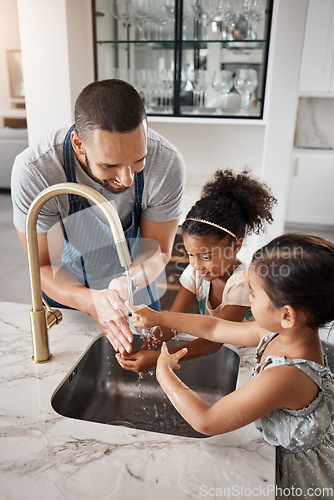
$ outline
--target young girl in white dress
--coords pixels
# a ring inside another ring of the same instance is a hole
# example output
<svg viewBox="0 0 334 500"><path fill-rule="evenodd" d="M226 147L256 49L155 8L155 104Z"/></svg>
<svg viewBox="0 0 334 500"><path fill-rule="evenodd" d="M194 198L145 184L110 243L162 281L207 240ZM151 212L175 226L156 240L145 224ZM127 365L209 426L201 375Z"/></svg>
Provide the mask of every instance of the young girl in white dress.
<svg viewBox="0 0 334 500"><path fill-rule="evenodd" d="M214 341L247 346L258 346L251 380L243 386L210 406L179 379L173 370L179 367L179 360L188 350L184 348L173 354L169 354L165 342L158 359L156 375L159 383L177 410L197 431L209 435L225 433L254 422L266 441L277 447L277 498L329 499L334 497L333 467L334 463L334 381L323 352L317 329L334 320L334 244L321 238L296 234L288 234L277 238L254 254L249 270L249 282L251 293L251 308L255 321L246 323L232 322L211 317L169 312L157 313L142 305L132 310L136 325L140 327L151 327L155 325L179 329L188 333Z"/></svg>
<svg viewBox="0 0 334 500"><path fill-rule="evenodd" d="M180 277L180 287L170 310L174 312L187 312L196 297L198 301L200 313L234 321L242 321L250 310L249 291L246 275L247 266L239 260L238 255L246 234L259 233L263 228L265 222L272 223L272 208L276 200L271 194L268 187L250 176L247 170L240 173L234 173L230 170L216 172L214 180L204 186L201 197L190 210L182 226L184 247L189 257L189 264ZM130 354L118 355L117 359L123 368L141 373L156 365L160 347L163 341L168 341L175 334L169 329L158 329L155 333L157 339L144 344L142 350ZM221 343L198 339L188 345L188 352L184 359L190 359L212 353L219 349Z"/></svg>

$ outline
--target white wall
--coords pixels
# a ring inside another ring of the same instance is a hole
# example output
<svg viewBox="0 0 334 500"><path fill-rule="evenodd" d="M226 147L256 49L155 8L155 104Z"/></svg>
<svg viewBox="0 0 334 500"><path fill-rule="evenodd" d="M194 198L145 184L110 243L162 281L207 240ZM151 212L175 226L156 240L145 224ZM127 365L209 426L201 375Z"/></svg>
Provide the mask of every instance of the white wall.
<svg viewBox="0 0 334 500"><path fill-rule="evenodd" d="M20 50L20 41L19 28L17 14L17 5L16 0L0 0L0 111L6 111L10 109L11 105L10 89L6 53L7 50Z"/></svg>
<svg viewBox="0 0 334 500"><path fill-rule="evenodd" d="M264 125L238 125L237 123L225 125L222 119L222 124L173 123L149 122L149 126L166 137L171 142L180 149L185 160L189 183L192 175L203 177L203 183L218 169L232 168L239 169L245 166L249 166L256 176L260 176L261 172L264 132Z"/></svg>
<svg viewBox="0 0 334 500"><path fill-rule="evenodd" d="M18 0L18 9L21 41L29 142L35 142L47 133L57 128L69 125L73 122L73 107L76 96L82 88L93 80L93 50L90 0Z"/></svg>
<svg viewBox="0 0 334 500"><path fill-rule="evenodd" d="M299 82L306 21L308 5L308 0L280 0L274 2L273 19L268 66L268 75L266 89L266 103L264 117L266 124L265 130L263 159L261 176L268 184L274 188L274 193L278 200L274 215L275 223L268 229L268 238L271 239L284 232L287 208L288 186L290 175L291 158L294 140L298 104Z"/></svg>

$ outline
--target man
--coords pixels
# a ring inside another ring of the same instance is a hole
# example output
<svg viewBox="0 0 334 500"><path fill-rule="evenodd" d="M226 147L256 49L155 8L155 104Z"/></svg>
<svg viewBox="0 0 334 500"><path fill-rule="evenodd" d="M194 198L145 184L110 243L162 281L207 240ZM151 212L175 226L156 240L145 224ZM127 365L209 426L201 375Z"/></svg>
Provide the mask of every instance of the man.
<svg viewBox="0 0 334 500"><path fill-rule="evenodd" d="M106 80L89 84L78 96L75 106L75 125L69 131L62 129L47 137L38 144L30 146L15 159L12 175L12 197L15 227L26 252L25 221L27 212L34 198L44 189L51 185L66 182L76 182L92 187L106 197L115 207L122 223L128 241L134 243L131 250L134 261L130 269L134 282L139 289L143 289L159 275L169 260L181 210L181 200L184 183L184 167L182 158L177 149L161 136L148 128L145 109L139 95L132 86L122 80ZM133 337L126 320L120 312L127 297L127 280L120 269L113 270L116 265L115 260L109 253L113 250L107 226L85 200L75 195L64 195L53 198L42 207L37 222L40 268L43 293L51 305L64 305L92 315L117 352L130 352ZM159 260L158 253L137 244L145 240L154 240L159 244L163 263ZM138 258L138 253L147 255L149 265L143 265L143 259ZM152 303L156 299L148 288ZM114 278L107 289L110 275Z"/></svg>

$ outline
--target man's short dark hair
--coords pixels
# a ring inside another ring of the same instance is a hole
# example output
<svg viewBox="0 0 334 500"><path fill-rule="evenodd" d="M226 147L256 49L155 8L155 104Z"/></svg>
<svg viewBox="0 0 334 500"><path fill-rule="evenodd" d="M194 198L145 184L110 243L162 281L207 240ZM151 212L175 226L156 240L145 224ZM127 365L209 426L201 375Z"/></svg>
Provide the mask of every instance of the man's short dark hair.
<svg viewBox="0 0 334 500"><path fill-rule="evenodd" d="M107 79L109 80L96 81L90 84L83 89L76 100L74 113L77 132L82 140L88 140L95 129L99 129L111 132L130 132L136 129L146 118L146 111L142 100L139 94L131 85L124 81L115 79Z"/></svg>

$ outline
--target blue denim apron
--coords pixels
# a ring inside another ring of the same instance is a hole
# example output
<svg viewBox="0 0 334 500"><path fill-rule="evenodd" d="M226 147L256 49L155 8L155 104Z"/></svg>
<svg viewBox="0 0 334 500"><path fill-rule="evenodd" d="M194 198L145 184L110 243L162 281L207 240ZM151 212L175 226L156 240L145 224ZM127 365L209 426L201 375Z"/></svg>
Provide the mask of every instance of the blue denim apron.
<svg viewBox="0 0 334 500"><path fill-rule="evenodd" d="M121 266L114 245L114 240L109 224L104 223L94 212L96 208L90 206L86 199L73 194L69 194L69 212L67 217L61 222L64 233L64 247L61 258L64 268L73 274L80 283L88 288L99 289L106 289L111 280L123 274L124 270ZM128 244L132 260L141 249L142 243L140 232L140 224L141 206L144 183L143 171L135 175L135 202L132 208L132 216L130 226L124 230L125 237ZM75 163L71 139L71 133L75 128L74 124L67 133L64 142L63 151L64 168L67 182L77 182L75 171ZM156 283L137 292L134 298L136 304L145 303L156 310L160 310L160 305ZM43 292L43 295L51 307L66 307L47 297Z"/></svg>

